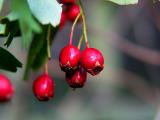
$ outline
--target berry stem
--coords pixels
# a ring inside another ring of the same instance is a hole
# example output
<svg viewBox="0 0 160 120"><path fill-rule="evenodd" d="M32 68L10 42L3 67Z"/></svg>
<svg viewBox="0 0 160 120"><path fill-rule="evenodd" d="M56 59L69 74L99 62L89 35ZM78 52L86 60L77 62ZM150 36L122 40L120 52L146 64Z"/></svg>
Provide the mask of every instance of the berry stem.
<svg viewBox="0 0 160 120"><path fill-rule="evenodd" d="M84 38L83 34L82 34L77 47L79 50L82 44L83 38Z"/></svg>
<svg viewBox="0 0 160 120"><path fill-rule="evenodd" d="M80 19L81 13L79 13L75 20L74 21L74 22L71 29L70 38L69 45L71 45L72 44L73 34L76 23L77 24L79 17Z"/></svg>
<svg viewBox="0 0 160 120"><path fill-rule="evenodd" d="M48 75L48 60L47 60L44 66L44 73Z"/></svg>
<svg viewBox="0 0 160 120"><path fill-rule="evenodd" d="M47 39L47 53L48 59L51 59L51 54L50 41L51 37L50 39L51 35L51 25L48 26Z"/></svg>
<svg viewBox="0 0 160 120"><path fill-rule="evenodd" d="M79 0L80 8L82 16L83 24L83 32L86 45L87 48L89 48L89 44L88 40L87 31L86 20L83 8L81 0Z"/></svg>

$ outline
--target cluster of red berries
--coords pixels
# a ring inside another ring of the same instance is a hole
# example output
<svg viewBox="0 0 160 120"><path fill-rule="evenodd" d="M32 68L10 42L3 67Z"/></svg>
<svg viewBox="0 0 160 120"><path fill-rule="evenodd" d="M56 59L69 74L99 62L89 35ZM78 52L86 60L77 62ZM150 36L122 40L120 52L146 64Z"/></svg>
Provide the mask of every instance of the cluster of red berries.
<svg viewBox="0 0 160 120"><path fill-rule="evenodd" d="M75 0L60 0L60 4L61 2L63 4L62 8L63 7L62 13L61 13L60 28L61 28L65 25L67 20L73 22L76 18L77 16L80 12L80 8L75 2Z"/></svg>
<svg viewBox="0 0 160 120"><path fill-rule="evenodd" d="M66 81L71 88L82 88L85 84L87 77L87 72L94 76L95 75L96 75L102 71L104 67L104 61L103 56L100 51L94 48L90 48L86 47L81 53L80 51L77 47L72 45L73 44L69 44L62 49L60 53L59 59L61 70L65 72ZM55 86L55 84L51 77L46 73L37 78L34 82L33 85L33 91L37 99L41 101L46 101L50 99L54 96Z"/></svg>
<svg viewBox="0 0 160 120"><path fill-rule="evenodd" d="M86 44L86 48L81 52L79 46L77 47L73 45L72 44L72 38L73 34L74 26L79 18L79 14L80 16L82 14L79 6L75 4L75 1L73 0L61 0L61 3L65 4L66 6L70 5L68 10L62 12L61 22L60 25L63 23L63 18L64 12L66 16L67 15L69 20L74 21L71 32L69 44L62 49L59 56L59 64L61 68L61 70L65 72L65 74L66 80L70 87L75 88L80 88L84 86L87 78L87 72L94 76L95 75L96 75L102 71L104 67L104 60L103 56L100 51L95 48L89 48L87 37L85 37ZM82 17L83 21L83 25L84 23L84 17Z"/></svg>
<svg viewBox="0 0 160 120"><path fill-rule="evenodd" d="M61 70L65 72L66 81L71 88L82 88L85 84L87 77L87 72L92 75L94 76L98 74L103 70L104 66L104 60L103 56L100 51L95 48L90 48L88 44L88 40L86 40L86 48L82 51L80 51L80 48L73 45L72 46L72 41L73 31L71 31L71 34L69 44L64 47L61 51L59 57L59 63ZM47 66L45 66L45 73L39 76L34 80L33 85L33 92L36 97L39 101L46 101L54 97L55 88L55 84L51 77L48 74ZM73 22L74 21L75 22L78 17L79 14L80 16L80 7L76 4L74 0L61 0L61 3L65 5L63 9L63 10L60 23L60 27L63 27L66 21L66 17L67 19ZM9 79L3 75L0 74L0 101L6 101L10 100L13 95L14 91L13 87Z"/></svg>
<svg viewBox="0 0 160 120"><path fill-rule="evenodd" d="M95 75L96 75L102 71L104 67L104 60L103 56L100 51L94 48L92 48L86 47L81 53L80 51L77 47L71 44L70 44L66 46L61 50L59 58L59 62L62 72L63 70L66 74L66 80L70 87L75 88L79 88L83 87L86 81L87 76L87 72L94 76Z"/></svg>

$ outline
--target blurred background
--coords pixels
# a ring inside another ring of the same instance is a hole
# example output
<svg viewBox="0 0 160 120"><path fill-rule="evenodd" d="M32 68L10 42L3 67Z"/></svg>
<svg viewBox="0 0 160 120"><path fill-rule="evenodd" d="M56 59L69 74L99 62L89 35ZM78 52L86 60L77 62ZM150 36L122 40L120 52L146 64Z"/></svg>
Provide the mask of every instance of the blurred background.
<svg viewBox="0 0 160 120"><path fill-rule="evenodd" d="M49 64L49 72L55 81L56 85L55 98L47 102L39 102L34 96L32 92L32 83L35 78L42 73L42 71L31 73L30 80L26 82L22 80L27 54L27 50L21 48L20 38L15 38L15 39L9 49L17 58L21 60L24 66L21 70L20 68L17 73L12 73L4 71L0 71L2 73L6 74L12 81L15 87L15 95L10 103L0 103L0 120L160 120L160 109L159 105L160 95L160 38L160 16L159 12L160 8L160 3L155 1L155 2L148 0L140 0L137 5L120 6L104 0L82 0L86 15L90 46L99 49L103 53L105 60L105 68L100 74L94 77L89 74L86 85L81 89L77 89L74 91L66 85L64 73L60 70L58 60L59 53L62 47L63 47L68 43L71 26L71 23L68 22L66 26L56 34L55 40L52 46L52 58ZM79 39L80 39L82 26L79 22L74 33L74 43L76 46ZM4 12L8 9L5 7Z"/></svg>

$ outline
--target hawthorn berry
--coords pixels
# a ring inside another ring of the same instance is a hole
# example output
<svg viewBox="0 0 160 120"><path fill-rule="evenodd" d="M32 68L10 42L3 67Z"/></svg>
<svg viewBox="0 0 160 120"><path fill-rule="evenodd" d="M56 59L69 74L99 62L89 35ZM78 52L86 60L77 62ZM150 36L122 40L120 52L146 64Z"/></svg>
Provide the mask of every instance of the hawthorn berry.
<svg viewBox="0 0 160 120"><path fill-rule="evenodd" d="M34 94L39 101L47 101L52 98L54 97L55 85L55 84L51 77L47 74L44 74L42 75L37 78L36 79L33 84L33 90Z"/></svg>
<svg viewBox="0 0 160 120"><path fill-rule="evenodd" d="M70 6L67 12L67 18L71 21L73 22L79 14L80 12L80 7L76 4L74 4Z"/></svg>
<svg viewBox="0 0 160 120"><path fill-rule="evenodd" d="M75 3L75 0L61 0L59 1L63 4L70 4Z"/></svg>
<svg viewBox="0 0 160 120"><path fill-rule="evenodd" d="M78 69L75 70L70 72L66 72L66 80L70 87L73 88L82 88L84 85L86 81L87 76L87 72L80 66L79 65Z"/></svg>
<svg viewBox="0 0 160 120"><path fill-rule="evenodd" d="M102 71L104 67L104 60L103 56L100 51L94 48L87 48L83 51L82 51L80 59L80 65L89 73L94 76L95 75L96 75Z"/></svg>
<svg viewBox="0 0 160 120"><path fill-rule="evenodd" d="M62 11L61 16L60 23L59 26L61 30L65 24L67 19L66 16L66 12L64 11Z"/></svg>
<svg viewBox="0 0 160 120"><path fill-rule="evenodd" d="M68 44L70 45L65 46L61 51L59 57L59 63L62 71L66 72L69 71L75 70L78 66L80 55L80 50L75 46Z"/></svg>
<svg viewBox="0 0 160 120"><path fill-rule="evenodd" d="M0 75L0 102L4 102L10 100L12 97L14 93L14 89L13 86L10 81L7 77L1 74Z"/></svg>

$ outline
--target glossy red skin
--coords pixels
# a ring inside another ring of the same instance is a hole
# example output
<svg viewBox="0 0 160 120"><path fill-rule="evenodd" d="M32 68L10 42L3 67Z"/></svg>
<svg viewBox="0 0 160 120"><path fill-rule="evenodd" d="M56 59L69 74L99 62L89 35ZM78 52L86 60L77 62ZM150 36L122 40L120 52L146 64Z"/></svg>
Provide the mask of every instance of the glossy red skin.
<svg viewBox="0 0 160 120"><path fill-rule="evenodd" d="M87 72L81 67L80 67L74 71L70 72L66 72L66 80L70 87L73 88L82 88L84 85L86 81L87 76Z"/></svg>
<svg viewBox="0 0 160 120"><path fill-rule="evenodd" d="M67 13L67 17L72 23L74 21L80 12L80 7L76 4L74 4L68 9Z"/></svg>
<svg viewBox="0 0 160 120"><path fill-rule="evenodd" d="M33 83L33 90L34 94L39 101L47 101L52 98L54 97L55 86L54 82L50 76L46 74L44 74L42 75L37 78L36 79Z"/></svg>
<svg viewBox="0 0 160 120"><path fill-rule="evenodd" d="M70 45L68 45L64 47L61 51L59 57L59 63L62 70L62 71L67 72L65 71L75 70L78 66L79 61L80 57L80 51L76 46Z"/></svg>
<svg viewBox="0 0 160 120"><path fill-rule="evenodd" d="M59 24L60 29L62 29L66 23L67 18L66 17L66 12L64 11L63 10L61 14L60 25Z"/></svg>
<svg viewBox="0 0 160 120"><path fill-rule="evenodd" d="M0 75L0 102L4 102L10 100L11 100L12 96L13 98L14 90L13 85L11 83L9 79L5 76L1 74Z"/></svg>
<svg viewBox="0 0 160 120"><path fill-rule="evenodd" d="M94 76L95 75L99 74L103 69L104 67L104 60L103 56L100 51L94 48L87 48L83 51L82 51L80 59L80 65L89 73Z"/></svg>
<svg viewBox="0 0 160 120"><path fill-rule="evenodd" d="M75 0L61 0L59 1L63 4L68 4L75 3Z"/></svg>

